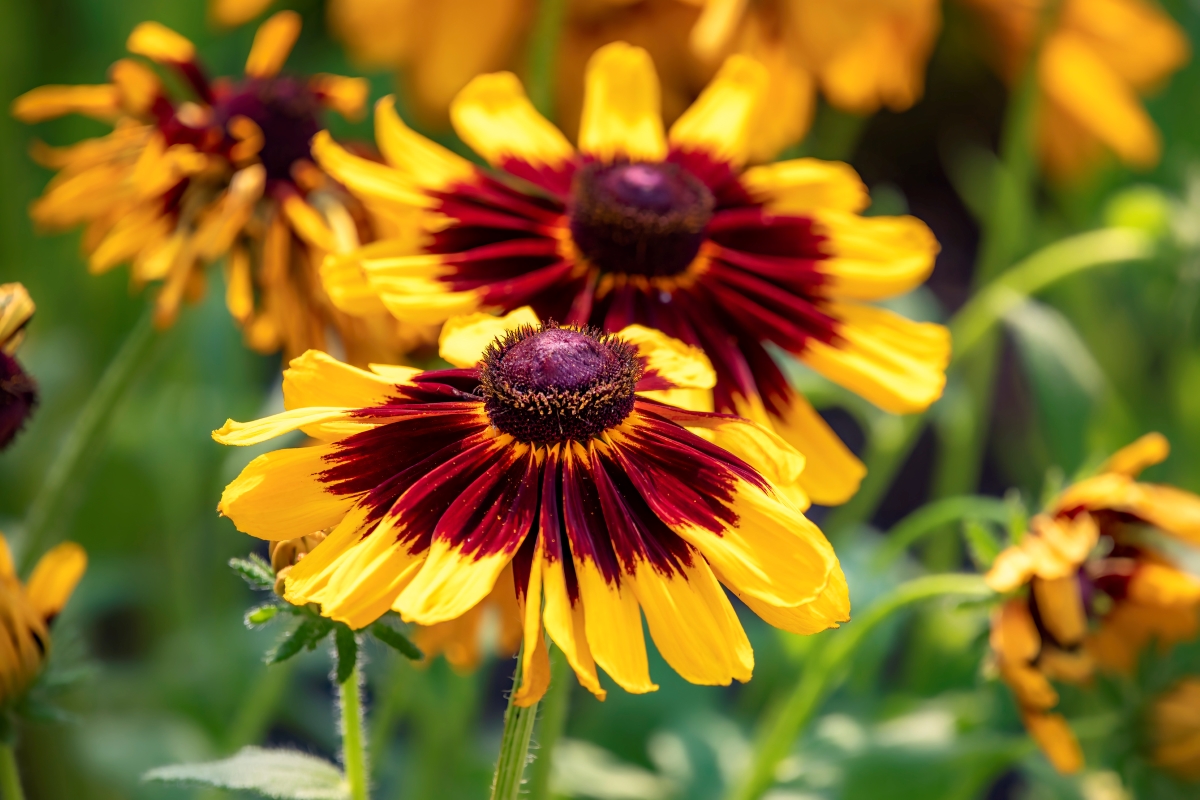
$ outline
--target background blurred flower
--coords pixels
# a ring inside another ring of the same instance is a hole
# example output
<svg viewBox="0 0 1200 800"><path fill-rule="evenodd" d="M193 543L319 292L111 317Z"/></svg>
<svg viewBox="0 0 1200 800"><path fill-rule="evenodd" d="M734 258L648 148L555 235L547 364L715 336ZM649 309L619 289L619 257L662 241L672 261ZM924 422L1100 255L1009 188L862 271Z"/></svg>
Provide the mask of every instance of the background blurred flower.
<svg viewBox="0 0 1200 800"><path fill-rule="evenodd" d="M0 449L7 447L22 428L37 404L38 395L36 382L23 368L14 355L24 337L25 327L34 314L35 306L24 286L19 283L0 284Z"/></svg>
<svg viewBox="0 0 1200 800"><path fill-rule="evenodd" d="M49 625L65 605L86 568L87 558L83 548L73 543L63 543L53 548L37 562L27 584L22 585L17 575L6 539L0 534L0 633L0 705L6 705L17 699L38 675L50 649Z"/></svg>
<svg viewBox="0 0 1200 800"><path fill-rule="evenodd" d="M1075 177L1095 162L1106 148L1127 164L1144 170L1157 164L1162 148L1159 130L1142 106L1140 98L1159 87L1190 58L1190 45L1182 29L1150 0L1063 0L1041 47L1036 69L1039 89L1038 141L1043 163L1052 174L1065 178ZM1044 0L962 0L979 11L992 45L1001 74L1012 84L1019 78L1037 38L1040 19L1046 7Z"/></svg>
<svg viewBox="0 0 1200 800"><path fill-rule="evenodd" d="M1141 651L1154 640L1161 649L1196 637L1200 595L1200 579L1182 570L1146 530L1153 530L1191 546L1200 545L1200 497L1168 486L1139 483L1134 480L1142 470L1165 459L1170 449L1161 434L1149 434L1113 455L1096 476L1082 480L1062 491L1045 514L1033 518L1029 533L998 556L986 578L994 590L1008 593L1028 586L1028 594L1005 603L994 617L991 642L1002 676L1016 696L1028 729L1060 772L1076 772L1083 764L1076 739L1060 715L1046 713L1059 703L1050 679L1082 684L1090 679L1096 666L1131 674Z"/></svg>
<svg viewBox="0 0 1200 800"><path fill-rule="evenodd" d="M763 66L743 56L732 57L698 100L666 134L661 121L658 82L647 52L619 42L597 50L589 70L579 153L530 103L514 75L503 73L479 77L460 93L451 111L459 135L494 166L538 186L537 193L501 183L464 159L410 131L385 99L376 110L377 139L389 165L364 161L320 136L314 151L322 166L371 206L381 205L413 220L414 232L332 260L324 275L332 294L349 281L359 292L363 279L397 318L434 321L478 309L510 309L530 302L541 316L615 331L633 323L648 325L705 350L717 370L715 409L770 425L810 460L800 483L815 502L844 503L857 487L864 468L801 395L791 387L765 345L777 346L890 412L922 411L941 394L950 337L942 326L914 322L864 302L896 295L921 284L932 268L938 245L924 224L912 217L861 217L868 196L855 173L841 164L805 159L743 170L767 80Z"/></svg>
<svg viewBox="0 0 1200 800"><path fill-rule="evenodd" d="M754 655L718 580L770 623L798 633L814 633L848 619L848 596L838 561L824 537L779 490L796 481L803 459L770 432L745 420L680 409L653 401L641 393L710 387L715 377L701 352L636 325L612 336L590 330L542 326L527 307L502 318L480 315L448 321L441 338L441 355L456 368L435 373L399 368L362 372L314 351L295 361L285 375L286 413L247 424L229 422L213 436L225 444L252 445L299 428L326 444L260 455L227 487L219 507L242 531L268 540L289 539L306 530L333 528L327 538L290 570L285 595L291 603L319 603L324 615L359 629L393 608L407 621L429 626L459 619L511 579L524 623L523 679L517 702L537 702L550 680L543 624L586 688L602 699L596 664L630 693L653 691L642 630L642 612L661 655L686 680L712 686L750 680Z"/></svg>
<svg viewBox="0 0 1200 800"><path fill-rule="evenodd" d="M1191 677L1184 679L1156 700L1149 719L1151 739L1154 743L1153 758L1155 764L1187 780L1200 782L1200 677Z"/></svg>

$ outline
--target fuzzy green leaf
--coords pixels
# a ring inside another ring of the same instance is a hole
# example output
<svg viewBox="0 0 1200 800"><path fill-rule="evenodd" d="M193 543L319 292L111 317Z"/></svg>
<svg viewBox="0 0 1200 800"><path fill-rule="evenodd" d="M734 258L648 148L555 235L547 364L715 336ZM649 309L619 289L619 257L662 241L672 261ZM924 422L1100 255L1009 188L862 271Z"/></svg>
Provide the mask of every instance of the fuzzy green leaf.
<svg viewBox="0 0 1200 800"><path fill-rule="evenodd" d="M382 621L379 621L370 626L369 631L376 639L398 651L407 658L414 661L420 661L424 656L421 650L405 635Z"/></svg>
<svg viewBox="0 0 1200 800"><path fill-rule="evenodd" d="M272 664L279 663L296 655L304 649L312 650L329 632L334 625L330 620L314 617L303 621L286 637L279 644L267 657L267 663Z"/></svg>
<svg viewBox="0 0 1200 800"><path fill-rule="evenodd" d="M335 642L337 659L336 670L337 684L344 684L349 680L353 672L357 659L358 644L356 633L344 624L338 624L335 629Z"/></svg>
<svg viewBox="0 0 1200 800"><path fill-rule="evenodd" d="M246 559L234 558L229 560L229 566L236 572L253 588L262 590L273 589L275 584L275 574L270 564L256 554L250 554Z"/></svg>
<svg viewBox="0 0 1200 800"><path fill-rule="evenodd" d="M295 751L262 749L257 747L246 747L230 758L205 763L160 767L146 773L143 780L204 785L226 789L252 791L266 797L282 800L347 800L350 794L345 778L336 766L324 760Z"/></svg>
<svg viewBox="0 0 1200 800"><path fill-rule="evenodd" d="M274 619L281 609L277 604L266 604L250 609L245 616L245 624L252 628L261 626Z"/></svg>

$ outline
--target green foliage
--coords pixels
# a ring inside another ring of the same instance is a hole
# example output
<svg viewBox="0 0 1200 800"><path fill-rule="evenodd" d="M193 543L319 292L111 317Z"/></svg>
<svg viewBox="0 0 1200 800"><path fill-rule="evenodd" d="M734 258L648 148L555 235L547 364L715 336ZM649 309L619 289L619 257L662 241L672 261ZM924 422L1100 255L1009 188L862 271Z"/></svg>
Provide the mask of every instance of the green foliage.
<svg viewBox="0 0 1200 800"><path fill-rule="evenodd" d="M350 793L341 770L324 760L292 750L271 750L247 746L230 758L205 763L177 765L157 768L146 773L144 781L190 784L236 790L250 791L265 797L283 800L348 800Z"/></svg>
<svg viewBox="0 0 1200 800"><path fill-rule="evenodd" d="M256 554L251 554L246 558L234 558L229 560L229 566L244 579L251 588L262 590L272 590L275 583L275 574L270 564Z"/></svg>

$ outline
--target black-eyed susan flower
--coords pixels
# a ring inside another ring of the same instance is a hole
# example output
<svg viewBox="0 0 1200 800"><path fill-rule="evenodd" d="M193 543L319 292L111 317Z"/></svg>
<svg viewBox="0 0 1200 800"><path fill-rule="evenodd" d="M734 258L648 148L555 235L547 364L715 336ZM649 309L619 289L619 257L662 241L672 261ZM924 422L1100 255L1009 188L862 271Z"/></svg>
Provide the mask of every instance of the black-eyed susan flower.
<svg viewBox="0 0 1200 800"><path fill-rule="evenodd" d="M1039 88L1038 137L1042 160L1051 173L1063 178L1075 177L1097 161L1107 149L1131 167L1148 168L1159 162L1162 136L1142 105L1141 97L1155 90L1188 61L1190 54L1189 40L1176 22L1155 3L1144 0L1062 0L1052 29L1044 40L1036 69ZM1036 39L1040 18L1046 7L1045 0L1015 3L1007 0L963 0L979 11L996 50L997 64L1003 76L1013 83L1020 75Z"/></svg>
<svg viewBox="0 0 1200 800"><path fill-rule="evenodd" d="M1163 436L1151 433L1113 455L1098 474L1075 483L1060 494L1045 513L1033 518L1030 531L1016 544L999 554L986 578L998 592L1022 592L1002 605L992 622L992 645L1002 678L1013 690L1029 730L1059 771L1074 772L1083 765L1079 746L1062 716L1050 712L1059 702L1050 680L1085 683L1097 667L1127 673L1134 669L1140 652L1154 640L1162 648L1197 636L1200 607L1200 580L1174 563L1155 536L1167 536L1187 546L1200 546L1200 497L1173 487L1135 481L1142 470L1165 459L1170 447Z"/></svg>
<svg viewBox="0 0 1200 800"><path fill-rule="evenodd" d="M1200 678L1188 676L1155 700L1149 716L1151 741L1153 747L1152 760L1155 765L1189 781L1200 781Z"/></svg>
<svg viewBox="0 0 1200 800"><path fill-rule="evenodd" d="M87 559L84 550L75 543L63 543L53 548L40 559L26 584L22 585L16 573L6 539L0 534L0 630L0 705L5 705L19 697L39 674L50 647L49 625L65 605L86 568Z"/></svg>
<svg viewBox="0 0 1200 800"><path fill-rule="evenodd" d="M111 67L108 84L93 86L43 86L16 99L12 110L19 119L34 122L76 112L115 123L113 133L63 148L36 146L33 154L39 162L59 172L31 209L35 223L55 230L85 225L84 244L91 272L101 273L128 261L135 286L161 280L156 320L161 327L172 323L184 298L203 292L206 264L225 259L227 306L254 350L295 354L324 345L327 327L337 327L354 359L366 346L367 332L388 336L397 327L391 319L381 330L369 307L356 306L362 319L345 316L324 292L316 272L324 253L356 247L372 227L352 199L310 161L309 141L322 127L321 116L328 108L351 117L361 114L367 93L366 81L324 74L303 78L282 73L284 63L300 31L300 17L291 11L278 13L259 26L242 78L210 80L189 40L154 22L139 24L127 41L129 52L175 71L192 91L190 99L175 99L143 60L122 59Z"/></svg>
<svg viewBox="0 0 1200 800"><path fill-rule="evenodd" d="M19 283L0 284L0 449L7 447L20 431L37 404L38 396L36 382L23 368L15 357L16 351L24 337L24 329L35 312L35 305L24 286Z"/></svg>
<svg viewBox="0 0 1200 800"><path fill-rule="evenodd" d="M908 110L923 94L926 65L941 25L940 2L931 0L703 0L703 12L691 32L691 48L700 59L710 63L731 52L751 55L769 68L768 98L751 146L754 157L765 160L802 138L810 126L818 89L833 107L856 114L871 114L883 107L896 111Z"/></svg>
<svg viewBox="0 0 1200 800"><path fill-rule="evenodd" d="M515 77L508 73L479 76L459 94L451 110L458 134L500 172L490 174L409 130L386 99L377 106L376 135L387 166L353 156L322 133L313 144L318 162L370 205L409 215L414 231L328 261L323 273L330 292L372 290L398 318L435 321L479 309L505 310L530 303L540 316L615 331L632 324L646 325L704 350L716 368L715 409L769 424L810 460L801 485L818 503L843 503L855 490L865 470L801 395L792 389L771 352L777 347L890 412L920 412L941 394L950 336L940 325L917 323L866 302L908 291L929 275L938 246L926 225L911 217L861 217L868 193L847 165L804 159L744 169L768 75L762 65L745 57L733 56L696 102L665 134L659 113L659 89L653 66L644 50L619 43L598 50L589 68L579 152L533 108Z"/></svg>
<svg viewBox="0 0 1200 800"><path fill-rule="evenodd" d="M462 618L500 586L512 585L523 619L524 663L520 703L536 702L549 680L543 629L562 650L584 686L603 697L597 665L627 692L652 691L641 618L666 662L691 682L721 685L751 677L753 653L722 584L774 626L811 634L848 619L848 599L842 569L824 536L788 498L804 458L767 429L736 417L684 410L655 399L710 388L716 378L704 354L648 328L633 325L613 335L571 326L542 325L527 307L502 318L479 314L449 321L441 334L441 353L454 369L424 372L395 366L358 370L315 350L293 361L284 378L285 413L251 423L228 422L213 437L226 444L249 445L299 428L321 444L272 452L254 459L223 494L219 508L242 531L267 540L291 539L323 529L329 536L289 570L284 596L292 603L318 603L323 615L360 629L393 608L407 621L430 627Z"/></svg>

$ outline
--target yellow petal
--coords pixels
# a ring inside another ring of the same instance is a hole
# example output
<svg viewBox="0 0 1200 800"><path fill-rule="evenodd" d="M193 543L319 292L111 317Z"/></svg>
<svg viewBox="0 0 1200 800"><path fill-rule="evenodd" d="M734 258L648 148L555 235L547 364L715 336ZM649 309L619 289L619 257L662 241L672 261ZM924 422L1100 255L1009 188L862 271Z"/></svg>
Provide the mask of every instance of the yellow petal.
<svg viewBox="0 0 1200 800"><path fill-rule="evenodd" d="M24 327L34 315L36 307L26 288L20 283L7 283L0 286L0 350L11 355L19 344Z"/></svg>
<svg viewBox="0 0 1200 800"><path fill-rule="evenodd" d="M254 310L254 297L249 253L244 246L233 246L226 263L226 306L232 317L237 321L243 324L249 320Z"/></svg>
<svg viewBox="0 0 1200 800"><path fill-rule="evenodd" d="M310 406L297 408L247 423L240 423L230 419L219 429L213 432L212 438L222 444L237 446L246 446L261 443L298 429L348 418L355 409L340 407L315 407Z"/></svg>
<svg viewBox="0 0 1200 800"><path fill-rule="evenodd" d="M1169 442L1162 434L1156 432L1145 435L1113 454L1098 471L1118 473L1134 479L1146 468L1165 461L1170 452Z"/></svg>
<svg viewBox="0 0 1200 800"><path fill-rule="evenodd" d="M862 217L851 213L821 212L816 215L816 231L827 237L821 248L829 257L819 262L818 269L830 279L822 288L829 296L854 300L875 300L902 294L922 284L932 271L940 246L926 224L914 217Z"/></svg>
<svg viewBox="0 0 1200 800"><path fill-rule="evenodd" d="M266 20L258 27L245 67L245 76L253 78L272 78L279 73L288 57L300 33L302 22L300 15L292 10L278 12Z"/></svg>
<svg viewBox="0 0 1200 800"><path fill-rule="evenodd" d="M461 368L472 368L479 362L487 346L507 333L525 327L537 327L540 323L533 309L525 305L501 317L480 313L452 318L446 321L439 337L439 355L454 366Z"/></svg>
<svg viewBox="0 0 1200 800"><path fill-rule="evenodd" d="M282 209L291 227L300 238L313 247L328 253L335 249L334 235L321 213L297 194L289 194L283 202Z"/></svg>
<svg viewBox="0 0 1200 800"><path fill-rule="evenodd" d="M132 59L125 58L117 61L109 68L109 77L119 94L123 110L128 113L140 116L150 112L156 99L162 95L162 86L156 74L144 64Z"/></svg>
<svg viewBox="0 0 1200 800"><path fill-rule="evenodd" d="M1015 598L1007 601L993 612L990 640L991 648L1001 660L1013 663L1027 663L1036 659L1041 647L1041 639L1027 601L1022 598Z"/></svg>
<svg viewBox="0 0 1200 800"><path fill-rule="evenodd" d="M1187 606L1200 604L1200 580L1186 573L1166 565L1153 563L1139 563L1133 573L1128 586L1128 598L1137 603L1158 606Z"/></svg>
<svg viewBox="0 0 1200 800"><path fill-rule="evenodd" d="M765 204L768 210L782 214L803 214L825 210L832 211L859 212L870 204L869 193L855 170L847 164L810 158L802 158L753 167L743 173L739 180L755 201Z"/></svg>
<svg viewBox="0 0 1200 800"><path fill-rule="evenodd" d="M673 148L684 151L702 151L714 159L740 167L749 157L753 133L752 124L765 94L768 76L761 64L747 57L734 55L727 59L712 81L693 104L671 127L668 139Z"/></svg>
<svg viewBox="0 0 1200 800"><path fill-rule="evenodd" d="M427 625L439 623L459 617L489 594L501 572L511 560L512 552L483 555L463 553L460 547L454 546L441 538L436 538L430 546L427 557L421 569L396 600L394 607L406 621Z"/></svg>
<svg viewBox="0 0 1200 800"><path fill-rule="evenodd" d="M866 467L841 440L803 395L794 392L789 406L782 417L768 416L766 421L782 439L801 453L805 459L804 469L799 478L799 484L814 502L824 505L838 505L848 501L856 492L866 472ZM758 417L744 413L739 410L738 414L754 419Z"/></svg>
<svg viewBox="0 0 1200 800"><path fill-rule="evenodd" d="M146 57L155 62L167 64L193 63L195 56L195 48L191 41L172 30L156 22L141 22L127 38L126 47L129 52Z"/></svg>
<svg viewBox="0 0 1200 800"><path fill-rule="evenodd" d="M477 169L470 162L442 146L418 134L406 125L395 110L394 97L388 96L378 101L375 108L375 126L376 140L382 154L389 164L402 172L420 187L432 191L445 191L458 184L475 182Z"/></svg>
<svg viewBox="0 0 1200 800"><path fill-rule="evenodd" d="M1031 531L1054 550L1064 560L1071 565L1081 565L1099 541L1099 529L1093 517L1088 512L1080 512L1074 518L1052 517L1045 515L1037 515L1031 521Z"/></svg>
<svg viewBox="0 0 1200 800"><path fill-rule="evenodd" d="M425 559L425 553L416 554L410 553L406 544L397 542L390 529L380 526L347 551L331 574L323 591L312 595L313 601L321 603L321 614L356 629L366 627L387 612L396 602L398 597L420 571Z"/></svg>
<svg viewBox="0 0 1200 800"><path fill-rule="evenodd" d="M370 83L364 78L355 78L325 73L313 75L309 83L310 87L321 99L323 104L351 122L358 122L364 117L368 98L370 93Z"/></svg>
<svg viewBox="0 0 1200 800"><path fill-rule="evenodd" d="M1072 646L1081 642L1087 629L1087 619L1077 578L1073 575L1049 580L1038 578L1033 579L1032 588L1042 623L1058 643L1064 646Z"/></svg>
<svg viewBox="0 0 1200 800"><path fill-rule="evenodd" d="M33 570L26 588L27 597L36 612L44 619L49 620L62 610L86 570L87 556L83 548L72 542L65 542L54 547L43 555Z"/></svg>
<svg viewBox="0 0 1200 800"><path fill-rule="evenodd" d="M841 323L837 329L840 339L831 344L810 339L800 359L826 377L892 413L919 413L940 397L945 383L945 368L949 360L951 343L948 330L939 324L914 322L887 310L858 304L830 302L825 309Z"/></svg>
<svg viewBox="0 0 1200 800"><path fill-rule="evenodd" d="M347 562L355 558L372 533L380 533L387 539L388 532L386 524L366 521L370 510L367 505L351 506L344 516L334 525L327 536L310 552L291 567L285 578L285 599L294 604L301 605L329 598L328 587L333 576L339 573Z"/></svg>
<svg viewBox="0 0 1200 800"><path fill-rule="evenodd" d="M584 617L587 641L596 663L620 686L628 692L638 694L657 690L658 686L651 682L638 602L630 585L616 585L608 583L594 562L573 554L575 570L582 604L585 612Z"/></svg>
<svg viewBox="0 0 1200 800"><path fill-rule="evenodd" d="M396 395L396 386L394 382L378 374L348 365L321 351L310 350L291 360L283 375L283 391L285 408L290 410L313 406L363 408L383 404L388 398Z"/></svg>
<svg viewBox="0 0 1200 800"><path fill-rule="evenodd" d="M543 621L548 634L565 656L581 684L601 700L605 699L606 691L601 687L586 633L585 609L581 600L573 605L569 599L561 551L552 558L547 556L541 533L534 559L540 563L540 574L544 599Z"/></svg>
<svg viewBox="0 0 1200 800"><path fill-rule="evenodd" d="M585 154L606 162L621 158L637 161L661 161L667 154L666 136L663 129L661 92L657 74L650 56L644 49L621 42L613 42L598 49L589 59L585 80L585 94L579 134L579 149Z"/></svg>
<svg viewBox="0 0 1200 800"><path fill-rule="evenodd" d="M423 371L419 368L396 365L389 365L372 363L367 366L372 372L382 377L391 383L396 384L410 383L413 376Z"/></svg>
<svg viewBox="0 0 1200 800"><path fill-rule="evenodd" d="M541 699L550 683L550 668L542 621L542 584L541 561L536 554L531 565L529 581L522 606L523 628L523 644L521 670L521 682L513 697L514 703L521 707L529 707Z"/></svg>
<svg viewBox="0 0 1200 800"><path fill-rule="evenodd" d="M357 195L394 204L402 208L421 208L431 206L432 200L422 193L411 180L401 173L384 165L351 154L334 142L328 131L321 130L313 139L311 151L316 162L333 177Z"/></svg>
<svg viewBox="0 0 1200 800"><path fill-rule="evenodd" d="M793 607L781 607L772 605L730 588L754 613L773 626L789 632L801 635L810 635L832 628L839 627L839 623L850 621L850 602L846 580L840 564L836 564L826 588L818 598L809 603Z"/></svg>
<svg viewBox="0 0 1200 800"><path fill-rule="evenodd" d="M680 388L699 389L710 389L716 385L716 374L706 354L698 348L688 345L657 330L639 325L630 325L618 332L617 337L635 346L647 369Z"/></svg>
<svg viewBox="0 0 1200 800"><path fill-rule="evenodd" d="M1006 593L1011 592L1027 583L1033 575L1033 564L1027 552L1019 546L1013 546L1005 549L997 556L985 577L986 584L998 593Z"/></svg>
<svg viewBox="0 0 1200 800"><path fill-rule="evenodd" d="M689 41L692 50L700 60L712 62L723 51L732 39L745 12L749 0L707 0L703 4L703 11L690 32Z"/></svg>
<svg viewBox="0 0 1200 800"><path fill-rule="evenodd" d="M664 576L646 562L640 563L631 581L633 591L644 613L653 641L668 664L689 682L704 685L728 685L735 679L745 683L751 678L754 662L751 646L731 605L706 562L694 552L692 565L682 567L683 575Z"/></svg>
<svg viewBox="0 0 1200 800"><path fill-rule="evenodd" d="M1023 721L1030 734L1058 772L1065 774L1074 774L1083 768L1083 755L1076 737L1064 718L1058 714L1045 714L1030 712L1023 714Z"/></svg>
<svg viewBox="0 0 1200 800"><path fill-rule="evenodd" d="M746 462L774 486L795 484L805 468L805 458L802 454L767 427L751 420L728 416L698 417L694 415L674 415L668 410L656 411Z"/></svg>
<svg viewBox="0 0 1200 800"><path fill-rule="evenodd" d="M557 128L538 113L526 95L517 77L508 71L477 76L458 93L450 107L451 120L458 135L477 153L494 166L503 166L508 159L521 160L534 166L561 167L574 156L573 148Z"/></svg>
<svg viewBox="0 0 1200 800"><path fill-rule="evenodd" d="M318 476L329 467L327 459L334 451L329 445L279 450L257 457L224 489L217 511L232 520L239 531L264 539L273 540L293 539L333 527L340 522L354 504L355 497L331 494Z"/></svg>
<svg viewBox="0 0 1200 800"><path fill-rule="evenodd" d="M111 121L121 113L121 94L116 86L106 84L102 85L72 86L54 85L41 86L19 96L12 102L11 113L17 119L26 123L35 123L73 113L77 113L104 121Z"/></svg>

